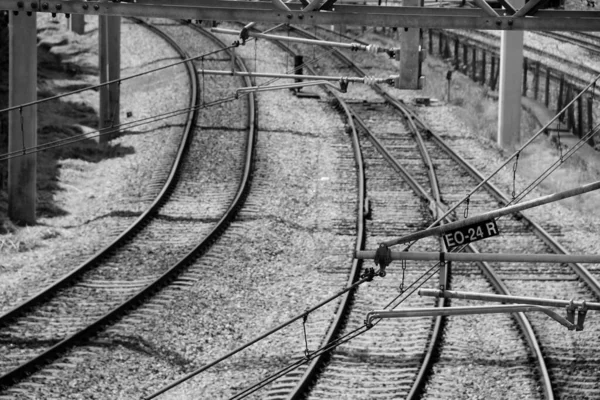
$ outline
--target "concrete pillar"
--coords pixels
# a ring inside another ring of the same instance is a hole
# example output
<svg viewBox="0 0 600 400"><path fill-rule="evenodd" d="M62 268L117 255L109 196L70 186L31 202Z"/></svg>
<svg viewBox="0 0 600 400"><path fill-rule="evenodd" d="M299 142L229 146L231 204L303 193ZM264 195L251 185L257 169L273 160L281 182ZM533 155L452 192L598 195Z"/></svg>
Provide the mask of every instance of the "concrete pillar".
<svg viewBox="0 0 600 400"><path fill-rule="evenodd" d="M82 14L72 14L69 20L70 22L70 28L72 32L82 35L85 31L85 26L84 15Z"/></svg>
<svg viewBox="0 0 600 400"><path fill-rule="evenodd" d="M502 31L501 36L501 45L499 79L499 100L498 129L497 142L500 147L505 148L509 148L518 143L520 136L521 102L522 69L523 63L523 31ZM515 0L510 3L516 8L521 8L524 4L524 0Z"/></svg>
<svg viewBox="0 0 600 400"><path fill-rule="evenodd" d="M401 89L419 89L419 83L421 72L421 66L419 50L421 39L421 28L399 28L400 43L399 78L396 79L395 86ZM423 0L403 0L402 6L423 6Z"/></svg>
<svg viewBox="0 0 600 400"><path fill-rule="evenodd" d="M99 59L100 83L114 80L120 78L120 31L121 17L105 16L99 16ZM99 126L105 134L101 135L99 139L100 143L106 143L115 137L118 129L112 130L109 128L120 125L119 112L120 114L120 87L117 82L108 86L101 87L99 91L100 102L99 105Z"/></svg>
<svg viewBox="0 0 600 400"><path fill-rule="evenodd" d="M37 100L37 44L36 13L28 17L25 12L21 12L17 15L11 14L9 18L9 107L31 102ZM17 224L26 225L35 224L36 194L36 179L37 157L36 153L11 158L8 162L8 217ZM33 105L9 112L9 133L8 152L21 151L24 147L29 148L37 145L37 106Z"/></svg>

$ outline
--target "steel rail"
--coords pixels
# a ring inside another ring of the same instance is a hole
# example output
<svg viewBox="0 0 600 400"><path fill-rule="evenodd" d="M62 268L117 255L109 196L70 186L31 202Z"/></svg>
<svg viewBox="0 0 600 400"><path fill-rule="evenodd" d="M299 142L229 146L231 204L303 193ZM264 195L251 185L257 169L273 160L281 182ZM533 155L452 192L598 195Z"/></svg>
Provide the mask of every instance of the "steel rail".
<svg viewBox="0 0 600 400"><path fill-rule="evenodd" d="M537 33L543 36L549 37L561 41L566 41L580 47L585 49L590 52L596 54L600 53L600 46L594 43L593 40L597 43L600 39L598 36L593 36L588 33L584 32L579 32L573 31L574 34L592 38L592 41L587 40L566 34L552 31L542 31Z"/></svg>
<svg viewBox="0 0 600 400"><path fill-rule="evenodd" d="M350 135L353 149L357 172L357 189L358 193L357 206L357 234L356 238L355 249L359 250L364 248L366 238L365 227L365 180L363 159L359 141L358 135L351 111L348 106L335 90L327 89L328 91L338 102L343 111L351 130ZM344 317L348 311L355 290L344 293L341 299L339 306L327 332L324 337L323 343L328 344L333 342L339 334L343 325ZM323 365L327 356L327 351L311 359L305 372L292 391L289 399L296 400L301 398L303 393L307 390L311 383L315 371ZM351 286L358 280L363 262L362 260L354 259L348 277L347 286ZM292 49L278 41L272 42L289 54L295 55ZM316 71L309 65L303 66L313 75L303 75L302 78L312 78Z"/></svg>
<svg viewBox="0 0 600 400"><path fill-rule="evenodd" d="M424 147L422 140L419 140L418 131L409 114L403 114L414 133L421 153L426 163L429 162L428 175L433 197L420 185L404 167L399 164L380 141L372 134L367 126L355 112L351 111L352 117L361 128L367 133L372 144L384 158L403 178L417 195L424 201L428 202L430 211L434 217L438 214L440 201L438 182L430 159ZM440 316L434 319L432 325L432 335L416 378L408 398L416 398L421 392L427 377L443 334L443 330L445 323L444 317ZM332 54L350 66L360 76L367 76L365 72L342 53L332 48ZM309 387L308 381L313 380L317 372L316 367L311 370L307 370L303 378L307 383L298 385L298 389ZM294 26L290 26L291 29L306 37L316 37L315 35ZM449 277L445 274L439 284L447 287ZM298 391L289 398L294 399L300 399L304 393ZM438 299L436 307L444 307L446 303L445 299ZM377 85L372 86L380 95L386 93ZM443 250L444 243L440 241Z"/></svg>
<svg viewBox="0 0 600 400"><path fill-rule="evenodd" d="M237 214L243 203L248 193L253 169L257 124L254 96L250 94L249 105L249 122L243 175L235 197L227 210L213 229L196 247L153 282L147 285L119 306L110 311L93 323L64 339L39 355L12 370L0 377L0 390L15 383L34 372L73 346L89 337L113 322L127 312L135 307L169 283L194 260L203 254L218 238ZM195 105L186 124L187 139L178 153L177 162L174 166L169 177L169 183L161 192L161 202L166 200L168 191L172 191L176 182L176 178L183 154L189 145L189 134L195 125L198 115L199 95L199 84L193 64L189 61L186 65L192 86L191 100ZM147 28L159 35L171 45L183 58L187 57L186 52L178 46L176 42L163 32L154 27L144 24ZM96 256L89 261L98 262L98 258L119 247L113 243L100 256ZM215 37L203 30L204 35L218 42L219 46L226 46ZM156 200L153 212L155 212L162 203ZM245 69L241 60L235 59L239 67ZM130 230L138 230L142 227L138 224ZM127 240L121 235L119 244ZM133 19L137 22L143 24L140 19ZM250 80L246 78L246 83L251 84Z"/></svg>
<svg viewBox="0 0 600 400"><path fill-rule="evenodd" d="M194 117L193 108L197 106L197 100L196 85L190 95L190 111L187 116L181 144L173 161L169 175L163 187L151 205L120 235L110 244L96 253L73 270L22 303L8 311L0 315L0 329L10 321L25 313L30 309L46 301L60 290L70 285L84 273L93 268L105 257L122 246L133 236L139 232L154 215L168 198L176 183L177 171L191 139L190 133L193 127ZM136 22L140 20L132 19Z"/></svg>
<svg viewBox="0 0 600 400"><path fill-rule="evenodd" d="M515 318L523 333L534 355L541 377L541 384L546 400L552 400L554 397L550 377L538 342L532 327L527 317L522 313L516 313ZM433 337L428 350L428 355L425 359L417 378L409 394L408 399L416 399L421 397L422 392L428 373L431 369L433 359L430 355L435 349L434 339L441 340L441 332L439 332L440 337ZM401 111L404 116L408 115L411 121L419 125L429 133L433 134L417 116L414 112L391 96L378 85L373 85L373 88L389 103ZM510 291L487 262L477 262L482 272L495 290L501 294L510 295ZM441 203L430 204L430 207L435 207L444 214L445 210ZM469 243L464 250L474 253L478 253L477 249ZM358 75L365 75L364 71L356 66L352 67ZM341 58L351 62L347 57L337 50L332 50ZM392 156L386 151L382 155L389 160ZM433 199L423 192L422 196L430 201ZM324 28L318 27L321 29L340 36L336 33ZM313 36L310 32L302 31L304 35ZM344 35L340 35L351 40L361 41ZM399 164L394 168L402 168ZM452 222L448 217L446 222ZM293 29L300 31L297 27ZM437 326L439 321L435 321ZM445 148L450 149L446 145Z"/></svg>

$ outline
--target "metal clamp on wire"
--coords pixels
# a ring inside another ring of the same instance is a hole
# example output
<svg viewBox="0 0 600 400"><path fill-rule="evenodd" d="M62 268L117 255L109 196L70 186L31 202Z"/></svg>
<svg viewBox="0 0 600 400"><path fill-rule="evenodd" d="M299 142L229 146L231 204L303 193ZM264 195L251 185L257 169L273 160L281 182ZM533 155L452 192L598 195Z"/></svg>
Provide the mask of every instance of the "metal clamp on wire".
<svg viewBox="0 0 600 400"><path fill-rule="evenodd" d="M582 331L586 315L588 308L585 301L586 300L582 301L582 306L579 308L578 313L577 323L575 329L577 331Z"/></svg>
<svg viewBox="0 0 600 400"><path fill-rule="evenodd" d="M392 258L391 251L385 244L381 243L379 247L376 251L374 259L375 264L380 267L379 276L384 277L387 275L385 270L388 265L391 264Z"/></svg>
<svg viewBox="0 0 600 400"><path fill-rule="evenodd" d="M342 93L346 93L349 81L347 77L342 77L339 82L340 86L340 90Z"/></svg>
<svg viewBox="0 0 600 400"><path fill-rule="evenodd" d="M361 275L361 279L365 279L367 282L371 282L373 279L375 275L374 270L373 268L366 268L364 273L362 274Z"/></svg>

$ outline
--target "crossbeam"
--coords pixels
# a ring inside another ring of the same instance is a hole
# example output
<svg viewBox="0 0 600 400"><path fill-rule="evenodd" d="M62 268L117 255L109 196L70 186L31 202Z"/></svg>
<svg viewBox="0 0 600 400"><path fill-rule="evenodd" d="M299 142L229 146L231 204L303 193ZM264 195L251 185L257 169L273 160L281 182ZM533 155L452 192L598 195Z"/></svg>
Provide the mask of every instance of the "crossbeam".
<svg viewBox="0 0 600 400"><path fill-rule="evenodd" d="M301 3L285 3L290 11L277 10L271 1L244 2L221 0L204 0L200 3L180 5L168 4L164 1L159 4L140 1L135 3L113 2L91 2L79 0L41 2L37 1L7 0L0 0L0 9L17 12L38 12L135 17L150 17L195 20L240 21L251 21L267 23L286 23L308 25L352 25L413 28L507 30L593 31L600 31L600 11L590 11L541 10L536 12L535 17L516 17L508 15L491 16L489 12L479 8L402 7L393 6L385 7L362 5L336 5L334 12L303 12Z"/></svg>
<svg viewBox="0 0 600 400"><path fill-rule="evenodd" d="M434 252L419 252L397 251L390 251L391 260L436 261L440 260L462 262L510 262L533 263L600 263L600 255L583 255L561 254L538 254L482 253L456 253ZM376 251L368 250L355 252L355 259L375 259Z"/></svg>
<svg viewBox="0 0 600 400"><path fill-rule="evenodd" d="M225 70L219 70L197 69L197 74L212 75L241 76L248 77L278 78L279 79L306 79L326 81L335 81L340 82L340 81L369 84L374 83L385 83L392 84L397 75L391 75L387 77L378 78L374 77L356 77L334 76L308 75L295 74L273 73L250 72Z"/></svg>
<svg viewBox="0 0 600 400"><path fill-rule="evenodd" d="M470 292L445 290L431 289L420 289L417 293L421 296L426 296L440 298L474 300L508 303L525 304L554 307L586 308L590 310L600 311L600 303L583 301L540 298L522 296L502 295L486 293Z"/></svg>
<svg viewBox="0 0 600 400"><path fill-rule="evenodd" d="M569 321L552 310L548 308L534 305L502 305L500 306L484 306L462 307L444 307L422 308L407 308L396 310L375 310L368 313L365 320L367 327L372 326L374 319L404 318L427 317L470 315L507 313L522 312L542 312L566 327L570 330L583 330L583 322L577 325Z"/></svg>
<svg viewBox="0 0 600 400"><path fill-rule="evenodd" d="M244 35L251 37L261 38L271 40L285 41L299 43L334 47L345 48L355 51L360 50L375 53L394 53L401 50L400 47L387 48L372 44L366 45L358 43L337 42L331 41L310 39L298 37L267 34L245 30L239 31L230 29L216 28L212 28L210 32L234 35L238 35L244 39Z"/></svg>

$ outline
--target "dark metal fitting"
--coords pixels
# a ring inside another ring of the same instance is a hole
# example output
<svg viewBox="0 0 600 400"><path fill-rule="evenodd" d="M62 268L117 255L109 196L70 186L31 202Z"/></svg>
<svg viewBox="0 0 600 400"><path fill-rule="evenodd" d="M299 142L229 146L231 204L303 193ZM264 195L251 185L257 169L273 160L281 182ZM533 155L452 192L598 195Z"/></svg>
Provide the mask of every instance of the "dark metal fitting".
<svg viewBox="0 0 600 400"><path fill-rule="evenodd" d="M373 326L373 324L368 322L369 321L365 320L365 326L367 329L371 329Z"/></svg>
<svg viewBox="0 0 600 400"><path fill-rule="evenodd" d="M53 12L52 14L51 12L52 17L55 18L57 14Z"/></svg>
<svg viewBox="0 0 600 400"><path fill-rule="evenodd" d="M513 26L514 21L513 20L509 20L508 22L508 26Z"/></svg>
<svg viewBox="0 0 600 400"><path fill-rule="evenodd" d="M372 268L367 268L363 274L362 273L361 278L365 278L367 279L365 280L369 282L373 280L374 274L374 269Z"/></svg>
<svg viewBox="0 0 600 400"><path fill-rule="evenodd" d="M49 8L49 4L47 3L43 3L42 5L42 9L47 10Z"/></svg>
<svg viewBox="0 0 600 400"><path fill-rule="evenodd" d="M304 18L303 14L301 14L297 17L301 20Z"/></svg>
<svg viewBox="0 0 600 400"><path fill-rule="evenodd" d="M24 6L24 2L22 1L18 1L17 4L18 8L23 8Z"/></svg>
<svg viewBox="0 0 600 400"><path fill-rule="evenodd" d="M31 8L34 10L36 10L38 7L38 3L36 2L32 2L31 4Z"/></svg>
<svg viewBox="0 0 600 400"><path fill-rule="evenodd" d="M98 4L95 4L93 8L95 9L93 10L99 10L99 8L100 8Z"/></svg>
<svg viewBox="0 0 600 400"><path fill-rule="evenodd" d="M391 251L388 246L387 246L383 243L381 243L375 254L374 261L376 265L380 266L381 269L385 269L387 266L391 264L392 259L391 255Z"/></svg>
<svg viewBox="0 0 600 400"><path fill-rule="evenodd" d="M68 20L70 18L70 14L68 13L66 13L65 16Z"/></svg>
<svg viewBox="0 0 600 400"><path fill-rule="evenodd" d="M90 7L89 6L88 4L83 4L83 6L82 6L84 10L86 10Z"/></svg>
<svg viewBox="0 0 600 400"><path fill-rule="evenodd" d="M55 10L60 10L62 9L62 5L60 4L56 4L55 8L57 9Z"/></svg>
<svg viewBox="0 0 600 400"><path fill-rule="evenodd" d="M27 11L26 15L27 13L27 16L31 16L34 14L30 11Z"/></svg>
<svg viewBox="0 0 600 400"><path fill-rule="evenodd" d="M287 14L287 16L286 16L288 19L292 19L293 15L292 17L292 14Z"/></svg>
<svg viewBox="0 0 600 400"><path fill-rule="evenodd" d="M496 20L496 22L495 22L497 26L500 26L501 24L501 20Z"/></svg>

